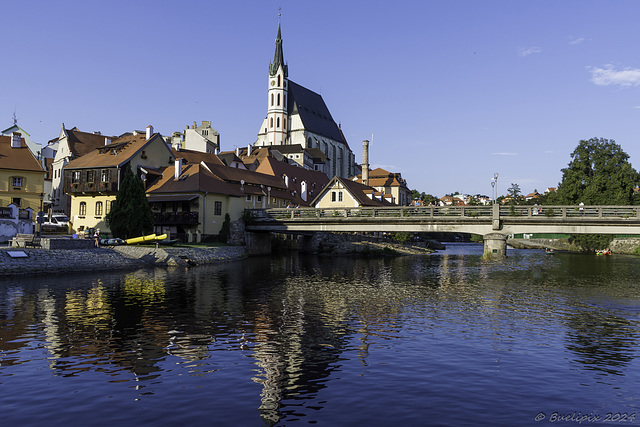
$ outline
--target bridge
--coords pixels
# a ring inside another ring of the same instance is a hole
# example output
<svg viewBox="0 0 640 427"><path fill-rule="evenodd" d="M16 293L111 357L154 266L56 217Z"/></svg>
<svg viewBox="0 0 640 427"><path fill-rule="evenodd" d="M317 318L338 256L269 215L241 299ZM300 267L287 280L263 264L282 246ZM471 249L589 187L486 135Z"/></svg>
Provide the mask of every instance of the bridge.
<svg viewBox="0 0 640 427"><path fill-rule="evenodd" d="M640 234L640 206L502 206L496 204L487 206L440 206L418 207L407 206L387 207L365 207L261 209L248 210L249 214L246 223L246 231L254 233L268 232L302 234L317 232L437 232L470 233L484 236L484 257L500 258L506 256L506 240L509 235L525 233L600 234Z"/></svg>

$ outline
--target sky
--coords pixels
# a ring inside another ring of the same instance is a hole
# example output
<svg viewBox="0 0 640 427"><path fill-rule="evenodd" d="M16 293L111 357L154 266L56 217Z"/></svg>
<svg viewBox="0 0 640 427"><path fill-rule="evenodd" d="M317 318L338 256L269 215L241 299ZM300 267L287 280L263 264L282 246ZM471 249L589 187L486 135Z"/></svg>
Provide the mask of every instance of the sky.
<svg viewBox="0 0 640 427"><path fill-rule="evenodd" d="M335 121L339 123L358 162L362 161L362 139L370 140L370 165L401 173L410 188L440 197L455 192L492 195L491 178L498 172L497 194L505 194L513 182L526 194L557 186L578 142L596 137L615 140L630 157L631 165L640 169L640 24L640 1L631 0L559 0L351 1L250 0L242 1L64 1L23 0L1 4L3 19L0 46L4 59L0 72L0 129L11 127L14 116L35 142L42 144L59 136L61 126L113 136L151 126L165 136L207 119L219 133L223 152L254 143L267 110L268 65L273 59L280 7L284 56L291 80L322 95Z"/></svg>

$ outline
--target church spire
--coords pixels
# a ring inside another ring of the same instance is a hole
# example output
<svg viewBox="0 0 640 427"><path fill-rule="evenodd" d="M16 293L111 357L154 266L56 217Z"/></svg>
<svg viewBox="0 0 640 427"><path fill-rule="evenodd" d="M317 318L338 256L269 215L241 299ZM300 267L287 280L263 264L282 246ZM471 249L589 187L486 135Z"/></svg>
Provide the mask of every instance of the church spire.
<svg viewBox="0 0 640 427"><path fill-rule="evenodd" d="M279 19L278 30L276 40L276 46L273 63L270 64L269 71L270 75L273 76L275 75L280 67L283 67L284 77L288 77L288 68L284 61L281 32L280 20Z"/></svg>

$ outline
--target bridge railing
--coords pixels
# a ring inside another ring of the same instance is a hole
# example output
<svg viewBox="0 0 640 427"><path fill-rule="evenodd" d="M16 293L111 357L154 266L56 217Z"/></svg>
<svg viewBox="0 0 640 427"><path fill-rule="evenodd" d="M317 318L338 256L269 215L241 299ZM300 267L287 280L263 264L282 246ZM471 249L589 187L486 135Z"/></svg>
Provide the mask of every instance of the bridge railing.
<svg viewBox="0 0 640 427"><path fill-rule="evenodd" d="M545 218L576 218L583 217L587 218L620 219L640 219L640 206L557 206L517 205L513 206L439 206L414 207L410 206L384 207L360 207L320 208L281 208L248 210L255 220L325 220L331 218L425 218L444 219L453 217L464 218L470 220L476 219L481 220L496 219L495 214L500 218L512 217Z"/></svg>

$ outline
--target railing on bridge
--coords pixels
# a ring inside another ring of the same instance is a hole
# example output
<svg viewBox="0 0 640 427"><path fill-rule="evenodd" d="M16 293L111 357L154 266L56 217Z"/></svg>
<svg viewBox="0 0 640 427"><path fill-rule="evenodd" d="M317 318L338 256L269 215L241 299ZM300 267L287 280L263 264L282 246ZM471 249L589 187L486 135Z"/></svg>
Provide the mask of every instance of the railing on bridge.
<svg viewBox="0 0 640 427"><path fill-rule="evenodd" d="M296 220L322 220L342 218L354 219L363 218L404 218L409 219L428 218L441 219L456 217L468 220L488 220L497 218L518 217L537 218L541 220L555 218L559 219L572 218L593 219L597 218L610 219L640 219L640 206L530 206L495 206L438 206L416 207L408 206L388 207L318 208L297 208L257 209L249 210L253 219L258 221L265 220L287 221Z"/></svg>

